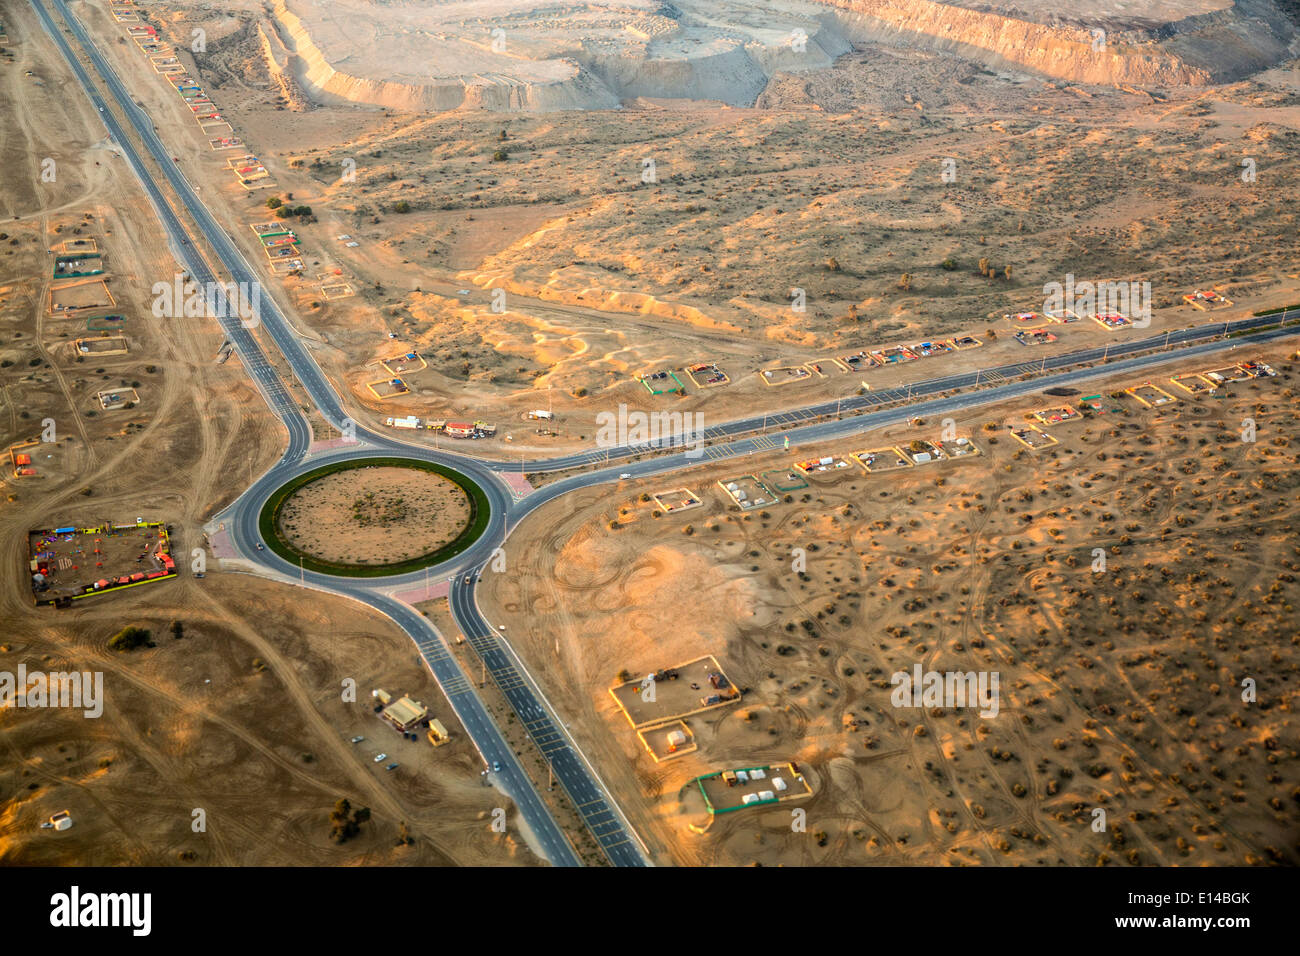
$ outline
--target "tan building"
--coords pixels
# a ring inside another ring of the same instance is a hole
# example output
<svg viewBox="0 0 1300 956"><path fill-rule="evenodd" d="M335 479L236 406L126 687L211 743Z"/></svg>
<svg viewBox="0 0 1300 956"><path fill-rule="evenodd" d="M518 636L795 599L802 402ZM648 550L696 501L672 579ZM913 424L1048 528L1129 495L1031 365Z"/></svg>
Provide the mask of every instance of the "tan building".
<svg viewBox="0 0 1300 956"><path fill-rule="evenodd" d="M403 732L408 732L421 723L428 715L428 709L423 704L408 697L404 696L384 708L381 715L398 729Z"/></svg>
<svg viewBox="0 0 1300 956"><path fill-rule="evenodd" d="M431 744L436 747L443 745L449 741L449 735L445 727L437 718L430 720L427 736Z"/></svg>

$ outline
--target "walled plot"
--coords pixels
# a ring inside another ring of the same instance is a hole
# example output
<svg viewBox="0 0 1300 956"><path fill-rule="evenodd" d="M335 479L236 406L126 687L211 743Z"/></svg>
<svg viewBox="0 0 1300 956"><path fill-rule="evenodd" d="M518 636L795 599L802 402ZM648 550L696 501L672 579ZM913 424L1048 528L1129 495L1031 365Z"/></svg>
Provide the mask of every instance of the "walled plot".
<svg viewBox="0 0 1300 956"><path fill-rule="evenodd" d="M96 393L96 399L104 410L114 410L139 405L139 396L135 388L127 387L115 388L117 389L104 390Z"/></svg>
<svg viewBox="0 0 1300 956"><path fill-rule="evenodd" d="M694 735L685 722L680 720L655 727L637 731L637 736L652 758L657 763L695 752L698 748Z"/></svg>
<svg viewBox="0 0 1300 956"><path fill-rule="evenodd" d="M699 363L687 367L685 371L693 384L699 388L717 387L728 384L730 380L725 371L715 362Z"/></svg>
<svg viewBox="0 0 1300 956"><path fill-rule="evenodd" d="M1191 395L1201 395L1213 391L1216 386L1199 373L1183 373L1171 377L1170 381L1176 386Z"/></svg>
<svg viewBox="0 0 1300 956"><path fill-rule="evenodd" d="M908 455L897 447L889 446L865 450L854 453L849 457L858 462L868 473L881 473L904 469L912 467L912 463Z"/></svg>
<svg viewBox="0 0 1300 956"><path fill-rule="evenodd" d="M1212 290L1198 290L1183 296L1184 302L1202 311L1211 311L1216 309L1229 307L1233 305L1233 301Z"/></svg>
<svg viewBox="0 0 1300 956"><path fill-rule="evenodd" d="M895 346L882 349L872 350L870 354L877 364L884 366L913 361L920 357L907 346Z"/></svg>
<svg viewBox="0 0 1300 956"><path fill-rule="evenodd" d="M129 349L126 337L119 335L105 335L101 336L75 339L74 346L76 354L99 357L106 356L128 354Z"/></svg>
<svg viewBox="0 0 1300 956"><path fill-rule="evenodd" d="M697 786L710 815L721 814L743 809L797 800L811 796L813 791L795 763L791 763L742 768L700 776L693 781Z"/></svg>
<svg viewBox="0 0 1300 956"><path fill-rule="evenodd" d="M1057 341L1057 336L1043 327L1035 329L1016 331L1014 338L1022 345L1028 346L1048 344Z"/></svg>
<svg viewBox="0 0 1300 956"><path fill-rule="evenodd" d="M1081 418L1081 413L1069 405L1041 409L1031 413L1033 418L1043 425L1053 425Z"/></svg>
<svg viewBox="0 0 1300 956"><path fill-rule="evenodd" d="M734 704L741 700L740 692L725 674L714 657L709 654L684 664L618 684L610 689L610 694L634 729L639 730L679 721L689 716Z"/></svg>
<svg viewBox="0 0 1300 956"><path fill-rule="evenodd" d="M68 313L95 308L112 308L116 303L105 282L100 279L89 279L81 282L50 289L49 310L51 314Z"/></svg>
<svg viewBox="0 0 1300 956"><path fill-rule="evenodd" d="M809 487L809 482L802 477L798 472L792 469L774 469L762 473L760 478L763 483L779 493L786 493Z"/></svg>
<svg viewBox="0 0 1300 956"><path fill-rule="evenodd" d="M754 475L742 475L731 478L719 480L718 484L736 506L744 510L762 506L775 504L777 500L776 495Z"/></svg>
<svg viewBox="0 0 1300 956"><path fill-rule="evenodd" d="M850 473L851 467L851 462L848 458L833 456L826 456L819 458L795 462L794 467L797 471L805 475L820 477L832 477Z"/></svg>
<svg viewBox="0 0 1300 956"><path fill-rule="evenodd" d="M1027 426L1023 427L1010 427L1010 434L1023 445L1032 450L1037 450L1054 445L1059 444L1057 439L1035 426Z"/></svg>
<svg viewBox="0 0 1300 956"><path fill-rule="evenodd" d="M1173 404L1178 400L1174 395L1149 382L1125 389L1125 393L1131 396L1147 407L1156 407Z"/></svg>
<svg viewBox="0 0 1300 956"><path fill-rule="evenodd" d="M658 508L665 513L674 513L696 507L702 504L702 499L687 488L681 487L657 493L651 496Z"/></svg>
<svg viewBox="0 0 1300 956"><path fill-rule="evenodd" d="M174 577L176 570L166 527L158 522L146 522L141 519L132 524L110 524L88 528L65 527L32 531L28 535L28 570L33 597L37 604L63 604L96 594L106 593Z"/></svg>
<svg viewBox="0 0 1300 956"><path fill-rule="evenodd" d="M767 386L778 386L811 379L813 373L807 366L802 365L798 366L785 366L758 372L760 378Z"/></svg>
<svg viewBox="0 0 1300 956"><path fill-rule="evenodd" d="M1098 324L1105 329L1113 331L1132 326L1133 322L1130 318L1122 313L1116 312L1107 312L1105 313L1096 313L1089 316Z"/></svg>

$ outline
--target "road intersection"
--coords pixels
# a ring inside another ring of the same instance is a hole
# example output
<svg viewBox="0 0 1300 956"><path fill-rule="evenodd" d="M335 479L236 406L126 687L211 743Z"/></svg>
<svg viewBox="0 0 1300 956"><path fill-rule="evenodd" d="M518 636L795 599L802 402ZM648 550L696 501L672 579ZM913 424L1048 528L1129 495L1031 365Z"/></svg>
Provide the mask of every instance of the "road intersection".
<svg viewBox="0 0 1300 956"><path fill-rule="evenodd" d="M581 861L444 639L419 610L394 596L430 580L447 578L452 618L495 682L609 862L615 865L649 865L650 853L503 634L481 613L474 593L482 572L522 520L542 506L580 488L667 473L775 449L771 428L794 447L854 435L919 416L941 416L1106 375L1252 343L1264 343L1300 332L1300 309L1236 322L1196 327L996 368L952 375L766 415L715 424L699 435L666 436L655 443L592 449L542 460L506 462L440 450L372 430L350 419L340 397L270 295L262 295L258 322L287 364L309 404L349 440L335 447L313 453L311 428L301 408L250 329L235 315L217 319L271 410L285 426L289 441L282 457L209 523L208 532L223 531L243 568L278 580L341 595L368 605L395 621L411 638L488 767L500 766L494 782L511 796L542 854L555 865L580 865ZM296 476L323 465L372 456L396 456L441 464L467 475L484 490L490 507L487 529L465 552L427 569L379 578L349 578L303 570L261 546L259 515L273 493ZM173 162L149 120L63 0L50 0L92 69L87 68L42 0L31 0L154 206L178 261L205 289L220 281L158 181L160 176L229 280L260 285L261 280ZM533 473L581 469L516 500L502 475L513 470ZM137 139L156 167L152 172L131 139ZM110 96L104 100L91 70Z"/></svg>

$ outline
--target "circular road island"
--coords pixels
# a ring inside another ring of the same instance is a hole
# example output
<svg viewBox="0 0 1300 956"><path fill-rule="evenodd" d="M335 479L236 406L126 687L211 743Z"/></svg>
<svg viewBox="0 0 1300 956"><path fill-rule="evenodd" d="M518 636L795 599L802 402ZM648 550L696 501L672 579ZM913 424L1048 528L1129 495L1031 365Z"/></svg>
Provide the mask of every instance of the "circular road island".
<svg viewBox="0 0 1300 956"><path fill-rule="evenodd" d="M442 465L413 459L375 457L337 462L306 472L277 489L263 506L258 525L267 546L284 559L316 572L335 575L369 577L402 574L445 561L467 549L486 529L490 510L484 491L468 477Z"/></svg>

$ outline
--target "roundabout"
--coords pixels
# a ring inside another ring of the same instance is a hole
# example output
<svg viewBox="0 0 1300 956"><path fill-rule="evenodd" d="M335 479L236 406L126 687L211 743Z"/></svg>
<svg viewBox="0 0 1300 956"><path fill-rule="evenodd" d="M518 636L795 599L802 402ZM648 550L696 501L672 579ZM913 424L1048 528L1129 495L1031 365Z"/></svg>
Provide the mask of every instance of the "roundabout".
<svg viewBox="0 0 1300 956"><path fill-rule="evenodd" d="M443 464L412 457L368 456L335 461L299 474L273 490L262 503L257 521L260 538L275 555L306 570L331 576L373 578L409 574L447 561L467 551L487 530L492 514L487 492L469 476Z"/></svg>

